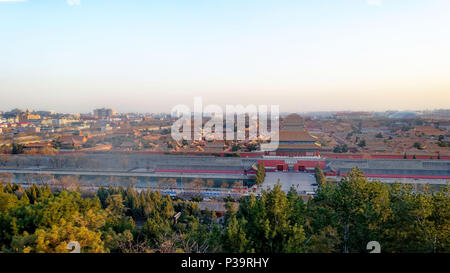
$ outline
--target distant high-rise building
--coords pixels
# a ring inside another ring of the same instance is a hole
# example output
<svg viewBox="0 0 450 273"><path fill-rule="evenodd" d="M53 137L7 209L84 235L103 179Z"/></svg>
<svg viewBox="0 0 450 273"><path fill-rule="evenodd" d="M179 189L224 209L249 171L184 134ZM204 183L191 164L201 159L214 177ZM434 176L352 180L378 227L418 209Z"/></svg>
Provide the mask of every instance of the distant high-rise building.
<svg viewBox="0 0 450 273"><path fill-rule="evenodd" d="M99 117L112 117L116 115L116 111L114 109L102 108L101 109L97 109L93 110L93 112L94 116Z"/></svg>

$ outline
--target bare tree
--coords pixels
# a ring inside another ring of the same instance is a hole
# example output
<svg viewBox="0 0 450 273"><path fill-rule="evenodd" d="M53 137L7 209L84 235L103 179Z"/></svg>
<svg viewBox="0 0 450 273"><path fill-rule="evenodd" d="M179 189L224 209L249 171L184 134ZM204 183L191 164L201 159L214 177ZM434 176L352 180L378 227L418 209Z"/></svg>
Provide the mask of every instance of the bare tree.
<svg viewBox="0 0 450 273"><path fill-rule="evenodd" d="M160 187L164 188L169 187L173 187L177 185L177 183L176 179L172 178L160 178L159 180L158 178L157 185Z"/></svg>
<svg viewBox="0 0 450 273"><path fill-rule="evenodd" d="M243 185L243 181L241 180L239 180L233 183L233 187L242 187Z"/></svg>
<svg viewBox="0 0 450 273"><path fill-rule="evenodd" d="M12 182L12 181L14 178L15 177L14 174L10 173L0 173L0 182L4 183L8 183Z"/></svg>
<svg viewBox="0 0 450 273"><path fill-rule="evenodd" d="M33 182L35 178L34 174L25 174L24 176L24 180L29 184L33 183Z"/></svg>
<svg viewBox="0 0 450 273"><path fill-rule="evenodd" d="M125 241L119 241L118 244L118 249L123 253L147 253L151 252L150 247L149 249L147 242L143 241L134 242L131 238Z"/></svg>
<svg viewBox="0 0 450 273"><path fill-rule="evenodd" d="M205 186L205 181L202 179L200 178L196 178L194 179L189 183L189 187L195 189L195 190L199 190L203 187Z"/></svg>
<svg viewBox="0 0 450 273"><path fill-rule="evenodd" d="M44 184L45 183L52 183L54 179L54 176L50 174L43 173L39 173L35 175L36 181L37 179L40 183Z"/></svg>
<svg viewBox="0 0 450 273"><path fill-rule="evenodd" d="M74 190L78 188L80 184L79 177L78 175L66 175L68 176L64 176L60 177L59 182L61 183L59 183L64 189L69 190Z"/></svg>
<svg viewBox="0 0 450 273"><path fill-rule="evenodd" d="M209 244L206 239L202 242L198 242L190 238L187 238L182 240L181 241L182 248L184 253L204 253L211 252Z"/></svg>
<svg viewBox="0 0 450 273"><path fill-rule="evenodd" d="M10 161L10 155L8 154L0 154L0 166L6 166Z"/></svg>
<svg viewBox="0 0 450 273"><path fill-rule="evenodd" d="M167 181L167 185L170 187L176 187L177 185L178 184L176 179L174 178L169 178Z"/></svg>
<svg viewBox="0 0 450 273"><path fill-rule="evenodd" d="M54 148L50 147L44 147L43 149L39 151L39 154L44 155L50 155L52 156L56 154L57 152Z"/></svg>
<svg viewBox="0 0 450 273"><path fill-rule="evenodd" d="M124 178L124 184L127 185L132 186L138 183L139 181L140 180L135 177L127 177L129 178Z"/></svg>
<svg viewBox="0 0 450 273"><path fill-rule="evenodd" d="M206 187L210 188L214 187L215 184L213 180L209 179L208 181L207 179L206 186Z"/></svg>
<svg viewBox="0 0 450 273"><path fill-rule="evenodd" d="M167 185L167 178L159 178L157 181L158 188L159 187L163 187Z"/></svg>
<svg viewBox="0 0 450 273"><path fill-rule="evenodd" d="M188 237L182 233L177 233L169 235L165 234L161 237L161 243L156 247L158 248L153 249L153 252L162 253L175 253L179 252L188 253L206 253L210 251L210 247L207 241L199 242Z"/></svg>

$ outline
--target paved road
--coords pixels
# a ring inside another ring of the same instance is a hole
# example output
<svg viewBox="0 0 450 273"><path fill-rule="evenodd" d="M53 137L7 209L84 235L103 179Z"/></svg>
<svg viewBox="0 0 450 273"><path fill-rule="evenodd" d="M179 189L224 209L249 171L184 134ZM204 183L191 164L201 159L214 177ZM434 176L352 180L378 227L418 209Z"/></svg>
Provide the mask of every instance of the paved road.
<svg viewBox="0 0 450 273"><path fill-rule="evenodd" d="M143 177L184 177L191 178L214 179L235 179L242 180L247 179L247 176L242 174L216 173L182 173L178 172L164 173L136 172L110 171L69 170L58 170L42 169L30 168L28 169L0 169L0 173L32 174L40 174L63 175L83 175L106 176L122 176L126 177L130 176Z"/></svg>
<svg viewBox="0 0 450 273"><path fill-rule="evenodd" d="M300 173L290 172L267 172L265 180L262 186L263 189L272 188L279 180L282 186L282 190L288 192L292 185L298 192L313 192L318 187L311 185L316 183L314 176L311 174L299 172Z"/></svg>

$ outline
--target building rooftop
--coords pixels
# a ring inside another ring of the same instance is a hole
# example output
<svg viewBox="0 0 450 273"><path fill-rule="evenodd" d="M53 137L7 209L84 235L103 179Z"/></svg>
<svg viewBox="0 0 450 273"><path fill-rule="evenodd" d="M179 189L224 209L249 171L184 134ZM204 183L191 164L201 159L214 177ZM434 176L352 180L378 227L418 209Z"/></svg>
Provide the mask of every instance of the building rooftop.
<svg viewBox="0 0 450 273"><path fill-rule="evenodd" d="M280 131L279 138L280 141L300 141L313 142L317 141L317 137L312 136L309 132L305 131L282 131L284 130Z"/></svg>

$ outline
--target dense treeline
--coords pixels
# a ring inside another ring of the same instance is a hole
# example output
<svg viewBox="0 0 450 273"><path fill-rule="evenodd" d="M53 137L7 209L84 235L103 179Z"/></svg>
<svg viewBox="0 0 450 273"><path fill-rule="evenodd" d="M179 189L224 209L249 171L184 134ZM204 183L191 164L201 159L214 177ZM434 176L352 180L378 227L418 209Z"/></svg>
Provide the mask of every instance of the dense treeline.
<svg viewBox="0 0 450 273"><path fill-rule="evenodd" d="M379 241L383 252L450 252L450 202L448 186L439 192L415 192L411 186L399 184L389 185L378 182L369 182L358 169L354 169L348 176L338 183L322 183L316 197L306 202L292 189L286 194L278 184L271 191L265 191L259 196L251 196L240 200L238 204L231 202L227 203L227 214L219 220L212 211L200 211L198 203L162 195L158 192L144 191L138 192L132 188L100 188L95 195L85 196L76 191L61 191L53 192L47 186L24 189L17 185L0 186L0 252L68 252L66 246L69 241L78 241L83 252L291 252L365 252L368 241Z"/></svg>

